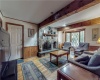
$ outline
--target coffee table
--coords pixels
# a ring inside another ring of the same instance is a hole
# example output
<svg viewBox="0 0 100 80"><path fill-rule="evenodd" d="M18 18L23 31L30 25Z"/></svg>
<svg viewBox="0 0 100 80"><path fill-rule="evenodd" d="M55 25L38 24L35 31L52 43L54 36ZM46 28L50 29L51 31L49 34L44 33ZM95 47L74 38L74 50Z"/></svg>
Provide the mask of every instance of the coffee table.
<svg viewBox="0 0 100 80"><path fill-rule="evenodd" d="M96 75L91 72L88 71L80 67L70 63L67 64L61 68L57 71L57 80L100 80L99 76Z"/></svg>
<svg viewBox="0 0 100 80"><path fill-rule="evenodd" d="M68 51L61 50L57 50L57 51L50 52L50 62L52 62L52 56L55 56L56 58L57 65L59 65L59 63L58 58L62 56L66 55L67 61L68 59L68 53L69 55Z"/></svg>

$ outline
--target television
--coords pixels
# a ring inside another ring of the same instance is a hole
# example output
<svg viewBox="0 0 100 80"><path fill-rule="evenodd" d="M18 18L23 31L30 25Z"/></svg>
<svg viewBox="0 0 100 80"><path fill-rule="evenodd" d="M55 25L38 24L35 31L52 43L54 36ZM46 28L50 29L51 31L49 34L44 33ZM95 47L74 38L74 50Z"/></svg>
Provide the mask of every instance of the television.
<svg viewBox="0 0 100 80"><path fill-rule="evenodd" d="M1 76L3 76L5 72L6 71L9 64L10 56L11 56L10 47L10 34L5 30L1 27L0 28L0 72ZM5 64L6 65L3 64L4 62Z"/></svg>

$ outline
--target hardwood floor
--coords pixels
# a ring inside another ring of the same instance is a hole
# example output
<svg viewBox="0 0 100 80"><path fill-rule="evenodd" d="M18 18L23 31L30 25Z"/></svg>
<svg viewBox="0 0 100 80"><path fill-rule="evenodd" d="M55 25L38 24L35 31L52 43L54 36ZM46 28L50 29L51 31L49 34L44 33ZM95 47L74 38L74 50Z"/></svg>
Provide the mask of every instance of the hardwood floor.
<svg viewBox="0 0 100 80"><path fill-rule="evenodd" d="M52 73L42 64L39 62L39 59L41 58L35 57L31 57L33 58L24 59L24 62L33 61L34 63L43 74L47 79L48 80L57 80L57 70ZM18 64L18 80L24 80L23 77L22 71L21 64ZM43 57L42 56L42 58L43 58Z"/></svg>

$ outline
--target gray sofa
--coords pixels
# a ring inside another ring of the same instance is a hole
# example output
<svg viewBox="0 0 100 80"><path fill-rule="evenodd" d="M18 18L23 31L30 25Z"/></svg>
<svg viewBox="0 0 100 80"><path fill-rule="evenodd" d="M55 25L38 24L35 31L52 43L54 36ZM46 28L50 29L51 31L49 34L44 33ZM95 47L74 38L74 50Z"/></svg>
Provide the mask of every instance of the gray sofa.
<svg viewBox="0 0 100 80"><path fill-rule="evenodd" d="M69 51L70 46L71 48L71 43L69 42L64 42L64 46L61 48L64 50Z"/></svg>
<svg viewBox="0 0 100 80"><path fill-rule="evenodd" d="M95 73L96 75L100 76L100 64L98 66L90 66L88 64L89 61L90 61L91 58L91 55L89 55L90 56L89 58L86 57L87 56L87 54L82 54L81 56L79 56L79 58L76 59L68 59L69 62L72 63L80 67L81 67L91 72ZM82 60L83 57L83 61L85 60L86 62L85 63L78 62ZM100 59L99 62L100 62ZM92 55L93 56L93 55ZM85 58L84 58L85 57ZM90 59L89 58L90 58Z"/></svg>

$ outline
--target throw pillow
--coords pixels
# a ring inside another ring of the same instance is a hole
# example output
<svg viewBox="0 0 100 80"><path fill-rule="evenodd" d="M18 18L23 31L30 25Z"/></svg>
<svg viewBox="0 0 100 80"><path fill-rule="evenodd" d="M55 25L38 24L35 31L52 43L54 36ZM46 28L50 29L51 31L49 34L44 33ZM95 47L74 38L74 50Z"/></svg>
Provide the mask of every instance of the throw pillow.
<svg viewBox="0 0 100 80"><path fill-rule="evenodd" d="M85 55L87 56L80 56L75 59L75 61L80 62L81 61L85 61L90 59L89 56Z"/></svg>
<svg viewBox="0 0 100 80"><path fill-rule="evenodd" d="M100 53L98 52L96 52L91 58L88 63L88 66L99 66L100 64Z"/></svg>
<svg viewBox="0 0 100 80"><path fill-rule="evenodd" d="M87 65L90 59L88 59L84 61L80 61L79 63L86 65Z"/></svg>

